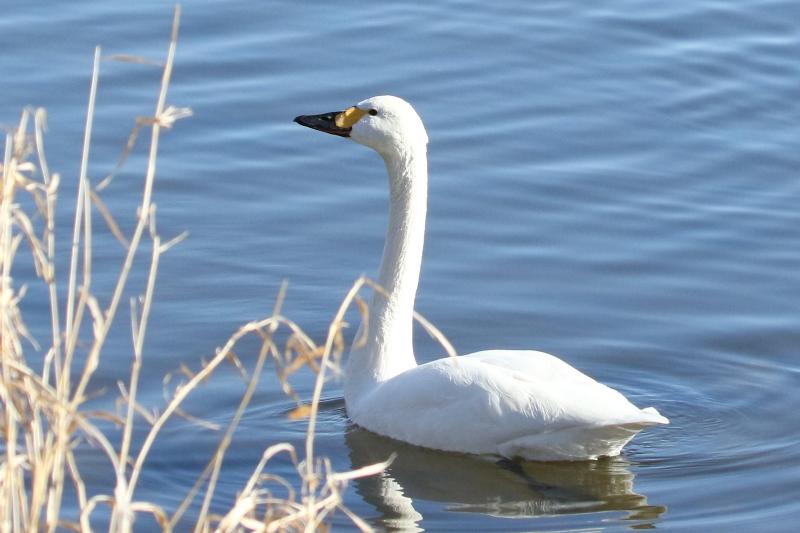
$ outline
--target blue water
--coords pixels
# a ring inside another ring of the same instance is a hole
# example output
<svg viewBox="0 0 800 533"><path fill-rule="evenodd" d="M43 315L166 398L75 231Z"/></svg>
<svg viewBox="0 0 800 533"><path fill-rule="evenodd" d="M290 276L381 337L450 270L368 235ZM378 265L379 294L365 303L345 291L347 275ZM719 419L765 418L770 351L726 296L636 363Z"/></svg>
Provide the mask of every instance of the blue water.
<svg viewBox="0 0 800 533"><path fill-rule="evenodd" d="M656 406L673 424L643 432L617 459L577 464L526 464L516 473L476 459L408 447L349 426L337 381L327 385L317 447L341 470L400 454L386 474L351 485L344 503L379 529L443 531L619 530L650 528L691 531L791 531L800 517L800 454L798 450L800 387L800 148L800 4L784 0L646 2L617 0L598 6L566 1L492 3L454 0L428 3L185 2L170 103L195 110L163 137L155 195L160 233L168 238L188 229L191 236L162 259L146 351L141 401L147 406L161 406L161 376L184 363L195 368L242 323L269 314L282 279L290 282L284 312L320 341L339 302L359 273L374 274L380 257L387 207L385 176L379 157L364 148L293 125L293 116L341 109L373 94L396 94L412 102L426 123L431 142L428 235L417 309L436 324L462 353L494 346L548 350L629 396L636 404ZM8 5L0 21L0 123L10 128L24 105L45 106L49 115L47 150L51 168L63 174L59 239L66 250L94 45L102 45L104 55L133 54L160 60L166 48L173 6L158 2L74 2ZM90 171L95 184L112 170L137 116L152 114L160 72L152 66L103 62ZM229 452L215 505L222 509L241 486L265 447L280 440L302 443L305 423L286 421L292 404L269 377L261 385ZM168 427L153 453L136 498L174 508L204 466L219 434L180 422ZM133 226L145 153L143 141L103 196L129 234ZM116 380L126 379L131 364L126 306L92 390L109 389L96 403L112 409ZM210 382L186 409L218 424L230 420L242 389L233 370ZM95 293L107 302L122 250L102 228L96 239ZM22 306L32 332L46 340L49 322L44 291L32 287ZM441 356L441 349L420 331L415 340L420 362ZM88 467L87 484L97 492L108 488L106 471ZM310 396L309 376L293 381L301 396ZM292 465L278 460L271 471L291 476ZM335 531L353 527L341 512L334 519Z"/></svg>

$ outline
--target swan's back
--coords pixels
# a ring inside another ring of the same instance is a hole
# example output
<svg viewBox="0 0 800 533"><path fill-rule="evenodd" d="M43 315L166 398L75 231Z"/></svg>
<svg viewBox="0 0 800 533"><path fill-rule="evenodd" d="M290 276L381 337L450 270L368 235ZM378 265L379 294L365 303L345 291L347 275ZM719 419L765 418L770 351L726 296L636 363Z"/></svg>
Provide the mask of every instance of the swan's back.
<svg viewBox="0 0 800 533"><path fill-rule="evenodd" d="M442 359L413 368L379 385L348 407L348 412L355 422L376 432L421 446L470 453L516 456L539 460L561 460L594 458L606 455L617 455L621 449L638 431L650 425L668 422L654 409L639 410L618 392L594 380L552 355L534 351L490 350L452 359Z"/></svg>

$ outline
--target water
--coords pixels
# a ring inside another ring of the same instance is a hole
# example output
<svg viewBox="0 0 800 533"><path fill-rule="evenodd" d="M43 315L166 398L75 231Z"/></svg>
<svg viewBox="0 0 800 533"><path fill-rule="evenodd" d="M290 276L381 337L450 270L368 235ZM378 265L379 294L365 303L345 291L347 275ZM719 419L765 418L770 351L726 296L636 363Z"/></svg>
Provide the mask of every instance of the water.
<svg viewBox="0 0 800 533"><path fill-rule="evenodd" d="M327 387L317 446L341 470L400 454L386 475L353 484L344 503L379 529L444 531L621 530L647 528L693 531L791 531L800 515L800 458L796 407L800 399L800 210L799 4L783 0L646 2L618 0L594 7L567 1L489 3L452 0L420 6L412 2L366 5L358 3L186 2L170 103L193 108L195 115L164 136L156 192L160 232L167 237L189 230L190 238L163 258L147 346L142 402L159 406L162 374L211 354L240 323L268 314L282 279L291 282L285 311L319 340L348 286L361 272L374 273L381 251L387 204L382 164L369 150L293 125L294 115L339 109L374 94L394 93L412 101L425 121L431 138L428 240L417 307L464 353L489 347L534 348L549 351L629 396L636 404L656 406L673 424L643 432L617 459L575 464L526 464L517 473L473 458L415 449L349 426L337 383ZM105 54L163 56L172 8L159 2L73 2L44 6L28 3L7 7L0 23L0 123L12 125L24 104L49 108L48 153L51 167L64 174L61 220L66 229L75 183L93 46L101 43ZM112 169L136 116L151 114L159 73L150 67L107 62L103 64L90 176L96 182ZM305 426L285 419L292 404L269 378L262 384L231 449L220 484L219 507L234 495L267 445L284 439L300 444ZM168 427L149 463L138 498L174 507L204 464L219 435L181 423ZM208 385L190 405L192 412L222 424L229 420L242 388L231 371ZM141 188L139 149L104 196L128 232L133 225L131 199ZM125 314L98 374L95 390L127 376L131 356ZM105 302L121 248L106 234L98 236L95 288ZM37 335L47 335L44 293L32 288L24 304L28 323ZM440 356L438 347L421 333L416 338L419 361ZM89 468L87 482L98 491L110 483L103 467ZM301 395L309 396L310 379L305 375L294 381ZM278 460L271 471L291 475L291 465ZM353 527L340 513L334 529ZM114 395L97 402L109 409Z"/></svg>

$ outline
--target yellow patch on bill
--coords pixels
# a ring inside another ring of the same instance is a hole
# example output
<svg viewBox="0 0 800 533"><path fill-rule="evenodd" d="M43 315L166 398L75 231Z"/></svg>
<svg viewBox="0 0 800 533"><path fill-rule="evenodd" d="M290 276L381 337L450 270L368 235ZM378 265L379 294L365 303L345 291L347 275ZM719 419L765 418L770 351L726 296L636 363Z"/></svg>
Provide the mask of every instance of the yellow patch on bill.
<svg viewBox="0 0 800 533"><path fill-rule="evenodd" d="M336 126L340 128L350 128L364 116L367 112L356 107L350 107L338 114L335 119Z"/></svg>

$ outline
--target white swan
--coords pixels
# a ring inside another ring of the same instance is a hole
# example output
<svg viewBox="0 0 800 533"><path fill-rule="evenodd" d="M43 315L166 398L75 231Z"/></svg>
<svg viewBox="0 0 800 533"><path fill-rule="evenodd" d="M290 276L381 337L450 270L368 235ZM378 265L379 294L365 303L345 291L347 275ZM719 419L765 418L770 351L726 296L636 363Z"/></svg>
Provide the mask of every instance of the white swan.
<svg viewBox="0 0 800 533"><path fill-rule="evenodd" d="M427 133L418 115L408 102L394 96L378 96L363 101L345 111L296 117L296 123L327 133L347 137L378 152L385 161L389 177L390 197L389 223L378 281L388 294L375 293L369 306L366 344L351 350L345 375L344 390L347 413L355 423L374 432L420 446L451 451L541 460L576 460L618 455L623 446L637 433L647 426L669 422L653 408L639 409L618 392L599 383L554 356L537 351L491 350L417 365L412 348L412 318L423 250L427 196Z"/></svg>

